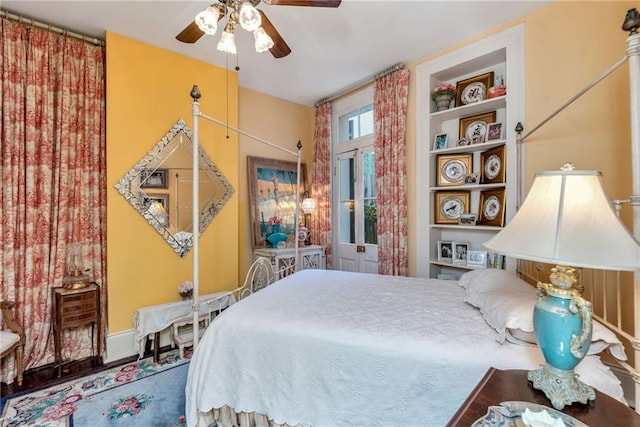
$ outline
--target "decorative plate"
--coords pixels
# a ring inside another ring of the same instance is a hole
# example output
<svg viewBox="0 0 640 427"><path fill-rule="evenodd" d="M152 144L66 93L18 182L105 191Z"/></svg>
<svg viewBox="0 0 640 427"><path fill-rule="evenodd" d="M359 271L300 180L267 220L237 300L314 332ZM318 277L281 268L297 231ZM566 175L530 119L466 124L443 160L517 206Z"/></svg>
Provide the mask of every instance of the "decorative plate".
<svg viewBox="0 0 640 427"><path fill-rule="evenodd" d="M461 102L466 105L467 104L478 102L486 99L486 85L481 82L475 82L470 84L465 87L461 94Z"/></svg>
<svg viewBox="0 0 640 427"><path fill-rule="evenodd" d="M483 208L483 214L486 219L491 220L495 219L499 213L501 209L501 203L497 196L492 195L485 200Z"/></svg>
<svg viewBox="0 0 640 427"><path fill-rule="evenodd" d="M458 182L462 182L465 174L467 174L467 167L464 162L460 160L454 159L456 160L450 160L445 163L442 168L442 174L444 178L448 181L453 183Z"/></svg>
<svg viewBox="0 0 640 427"><path fill-rule="evenodd" d="M567 427L588 427L587 425L576 419L568 415L554 409L534 403L514 401L509 401L498 404L501 406L490 406L486 415L474 422L471 427L525 427L526 425L522 420L522 415L527 408L530 411L540 412L544 410L551 416L562 421Z"/></svg>
<svg viewBox="0 0 640 427"><path fill-rule="evenodd" d="M488 126L487 122L483 120L476 120L468 125L465 131L465 137L470 140L475 136L487 137L486 136Z"/></svg>
<svg viewBox="0 0 640 427"><path fill-rule="evenodd" d="M440 210L443 216L449 219L458 219L463 212L465 208L464 203L460 198L456 197L450 197L443 200L440 206Z"/></svg>
<svg viewBox="0 0 640 427"><path fill-rule="evenodd" d="M491 154L486 161L484 167L485 177L489 180L496 178L499 174L501 170L502 164L501 158L495 154Z"/></svg>

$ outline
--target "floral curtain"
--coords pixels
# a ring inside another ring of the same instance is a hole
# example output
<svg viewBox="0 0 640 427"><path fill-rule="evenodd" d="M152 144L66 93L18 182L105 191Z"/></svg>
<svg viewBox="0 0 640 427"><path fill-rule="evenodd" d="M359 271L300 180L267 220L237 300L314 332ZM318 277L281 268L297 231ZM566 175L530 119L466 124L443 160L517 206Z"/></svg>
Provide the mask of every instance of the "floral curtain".
<svg viewBox="0 0 640 427"><path fill-rule="evenodd" d="M106 189L105 92L104 48L26 24L15 22L2 18L0 29L0 71L2 78L0 89L0 155L2 166L2 191L0 197L0 251L1 255L0 280L1 298L16 301L16 319L26 330L25 369L53 363L54 359L51 307L53 286L60 286L65 273L65 254L69 243L79 243L91 278L102 285L103 320L106 304L106 243ZM63 357L76 359L91 356L93 350L90 328L78 328L64 333ZM12 383L14 375L14 362L12 358L2 366L1 381Z"/></svg>
<svg viewBox="0 0 640 427"><path fill-rule="evenodd" d="M331 103L325 103L316 107L314 138L314 148L311 197L315 199L317 203L316 210L312 216L311 239L314 244L326 246L326 269L332 269L332 243L331 212L332 208L331 201L331 134L330 130L331 124Z"/></svg>
<svg viewBox="0 0 640 427"><path fill-rule="evenodd" d="M376 79L374 91L374 143L376 163L376 185L378 209L377 225L378 239L378 270L379 274L406 276L408 272L407 237L407 210L406 145L406 125L409 71L403 68Z"/></svg>

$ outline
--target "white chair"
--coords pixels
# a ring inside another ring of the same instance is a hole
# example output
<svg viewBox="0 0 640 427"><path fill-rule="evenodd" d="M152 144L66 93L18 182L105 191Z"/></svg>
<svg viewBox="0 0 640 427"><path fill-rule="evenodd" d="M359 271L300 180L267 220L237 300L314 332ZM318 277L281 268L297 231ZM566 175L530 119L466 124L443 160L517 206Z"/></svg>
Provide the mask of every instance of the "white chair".
<svg viewBox="0 0 640 427"><path fill-rule="evenodd" d="M16 377L18 386L21 386L23 381L23 363L24 349L26 338L24 330L15 320L13 310L15 303L11 301L0 301L0 307L5 325L10 329L8 330L0 330L0 359L10 354L15 351L15 355Z"/></svg>

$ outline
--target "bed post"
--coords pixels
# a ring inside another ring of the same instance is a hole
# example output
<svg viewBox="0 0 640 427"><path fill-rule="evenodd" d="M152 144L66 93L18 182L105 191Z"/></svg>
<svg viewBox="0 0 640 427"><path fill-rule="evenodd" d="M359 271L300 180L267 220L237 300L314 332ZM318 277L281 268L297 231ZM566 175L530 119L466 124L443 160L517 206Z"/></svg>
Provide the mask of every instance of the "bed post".
<svg viewBox="0 0 640 427"><path fill-rule="evenodd" d="M199 299L199 204L199 133L198 129L199 105L198 101L201 96L198 86L194 85L190 94L193 100L192 104L193 126L193 136L192 171L193 175L192 180L192 192L193 201L192 224L193 232L192 236L193 242L192 246L193 266L193 291L192 302L193 324L193 350L195 351L199 338L199 312L200 310Z"/></svg>
<svg viewBox="0 0 640 427"><path fill-rule="evenodd" d="M640 34L637 30L640 26L640 15L636 8L628 9L622 29L630 32L627 42L626 55L629 61L630 101L631 143L632 169L632 194L630 201L633 212L633 231L635 239L640 241ZM640 378L638 373L640 368L640 342L637 338L640 334L640 271L635 271L634 276L634 339L632 343L634 353L635 411L640 414Z"/></svg>

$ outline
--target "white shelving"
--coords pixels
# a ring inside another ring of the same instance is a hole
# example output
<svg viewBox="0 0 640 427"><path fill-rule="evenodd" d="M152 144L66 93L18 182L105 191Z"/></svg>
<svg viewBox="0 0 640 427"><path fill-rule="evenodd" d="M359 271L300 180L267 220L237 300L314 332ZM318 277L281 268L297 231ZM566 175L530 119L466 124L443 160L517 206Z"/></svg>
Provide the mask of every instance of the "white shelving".
<svg viewBox="0 0 640 427"><path fill-rule="evenodd" d="M474 267L437 260L437 246L439 240L463 242L469 242L469 250L485 250L481 244L501 230L500 226L445 224L436 223L435 198L439 191L468 191L470 201L467 212L479 215L481 191L505 188L505 224L514 216L517 204L518 166L515 126L524 119L524 25L518 25L425 63L416 66L416 145L417 163L416 167L417 191L416 207L418 235L416 253L417 275L423 277L436 277L440 274L457 277ZM472 172L480 172L481 152L505 145L505 157L506 175L503 183L437 186L438 155L472 154ZM507 90L506 95L440 111L436 110L435 102L431 100L431 90L437 83L448 82L453 84L492 71L495 76L502 76ZM503 139L466 146L457 146L460 119L495 111L497 121L503 124ZM445 132L448 137L447 148L433 150L434 136ZM507 258L505 268L514 272L516 264L515 260Z"/></svg>

